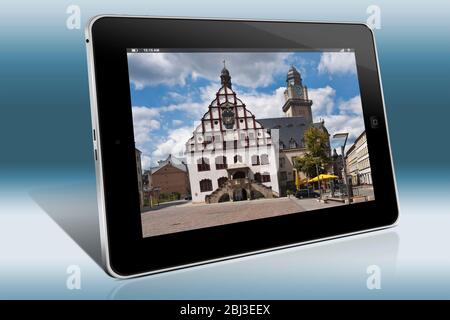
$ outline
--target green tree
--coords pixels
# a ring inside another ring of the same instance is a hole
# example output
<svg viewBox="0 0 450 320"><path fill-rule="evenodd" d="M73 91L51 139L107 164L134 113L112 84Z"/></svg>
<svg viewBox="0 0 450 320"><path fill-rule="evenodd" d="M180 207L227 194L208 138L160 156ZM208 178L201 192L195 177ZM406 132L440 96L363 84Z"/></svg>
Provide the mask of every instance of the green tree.
<svg viewBox="0 0 450 320"><path fill-rule="evenodd" d="M297 158L294 165L297 170L303 172L307 177L311 178L317 175L317 168L320 174L325 172L325 167L330 163L329 148L329 139L328 134L324 131L318 128L310 127L305 133L304 137L306 152L306 154L302 157Z"/></svg>

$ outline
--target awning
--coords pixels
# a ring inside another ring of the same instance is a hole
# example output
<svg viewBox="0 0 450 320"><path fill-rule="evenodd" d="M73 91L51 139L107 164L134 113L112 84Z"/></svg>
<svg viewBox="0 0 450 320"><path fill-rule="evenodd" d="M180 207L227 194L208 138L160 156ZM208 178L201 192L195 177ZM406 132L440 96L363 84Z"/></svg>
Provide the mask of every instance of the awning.
<svg viewBox="0 0 450 320"><path fill-rule="evenodd" d="M320 181L324 180L337 179L338 177L334 175L326 174L320 174L320 175L313 178L307 181L310 182L317 182L319 179Z"/></svg>

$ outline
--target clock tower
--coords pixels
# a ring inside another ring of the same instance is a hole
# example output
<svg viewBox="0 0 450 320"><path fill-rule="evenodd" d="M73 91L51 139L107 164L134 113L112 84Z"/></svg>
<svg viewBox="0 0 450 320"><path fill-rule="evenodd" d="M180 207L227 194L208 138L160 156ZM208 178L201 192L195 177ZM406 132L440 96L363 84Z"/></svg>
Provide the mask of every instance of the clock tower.
<svg viewBox="0 0 450 320"><path fill-rule="evenodd" d="M283 111L286 117L304 117L309 124L313 122L311 109L312 101L308 99L308 91L307 87L302 85L302 79L300 74L294 66L291 66L287 74L286 83L286 90L284 91L285 101L283 107Z"/></svg>

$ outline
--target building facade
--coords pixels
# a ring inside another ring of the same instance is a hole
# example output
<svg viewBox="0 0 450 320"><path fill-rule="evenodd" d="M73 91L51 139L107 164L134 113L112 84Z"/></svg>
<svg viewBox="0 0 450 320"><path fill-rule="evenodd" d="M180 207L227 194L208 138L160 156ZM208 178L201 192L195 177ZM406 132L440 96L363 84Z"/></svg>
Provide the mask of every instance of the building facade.
<svg viewBox="0 0 450 320"><path fill-rule="evenodd" d="M350 178L353 185L373 185L371 171L367 141L366 133L367 132L363 131L360 136L356 139L354 143L348 150L346 154L346 158L349 178Z"/></svg>
<svg viewBox="0 0 450 320"><path fill-rule="evenodd" d="M142 209L144 205L144 197L143 178L141 160L141 156L142 152L136 148L135 149L136 166L137 172L138 188L140 204L140 208Z"/></svg>
<svg viewBox="0 0 450 320"><path fill-rule="evenodd" d="M159 195L163 194L166 195L178 194L182 200L190 194L189 179L186 164L181 160L170 155L164 160L158 162L158 166L151 168L150 172L151 172L149 179L150 187L150 191L157 190Z"/></svg>
<svg viewBox="0 0 450 320"><path fill-rule="evenodd" d="M192 137L186 142L186 155L192 199L193 202L218 202L244 200L265 197L275 197L279 195L279 189L277 169L278 165L278 146L273 143L273 136L271 132L266 130L242 101L237 96L232 87L231 77L228 70L224 67L221 73L221 86L195 130Z"/></svg>

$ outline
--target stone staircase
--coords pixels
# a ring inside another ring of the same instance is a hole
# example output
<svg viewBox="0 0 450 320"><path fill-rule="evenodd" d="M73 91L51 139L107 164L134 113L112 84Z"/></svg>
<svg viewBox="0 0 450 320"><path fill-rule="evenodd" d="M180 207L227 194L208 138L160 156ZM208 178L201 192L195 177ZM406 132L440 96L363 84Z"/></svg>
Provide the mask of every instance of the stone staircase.
<svg viewBox="0 0 450 320"><path fill-rule="evenodd" d="M251 200L252 191L255 192L259 192L263 198L272 198L280 196L276 192L272 191L271 187L268 187L256 181L248 179L232 179L234 180L229 180L220 187L215 190L209 195L205 196L205 203L218 203L221 198L227 193L232 201L233 197L234 190L244 189L248 192L247 197Z"/></svg>

